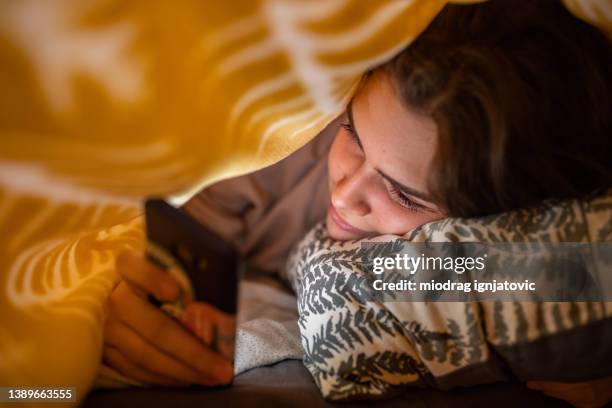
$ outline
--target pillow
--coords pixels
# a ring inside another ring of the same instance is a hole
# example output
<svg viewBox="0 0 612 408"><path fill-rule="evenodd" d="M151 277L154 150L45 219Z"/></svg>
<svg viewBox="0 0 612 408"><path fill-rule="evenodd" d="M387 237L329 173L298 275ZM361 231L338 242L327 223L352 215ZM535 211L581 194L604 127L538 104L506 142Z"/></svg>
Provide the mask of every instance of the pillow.
<svg viewBox="0 0 612 408"><path fill-rule="evenodd" d="M526 209L475 219L446 219L424 225L402 237L391 235L352 241L338 242L330 238L323 223L317 224L291 252L283 275L292 285L298 297L299 325L305 354L304 362L325 398L332 400L381 397L399 392L406 385L431 387L441 389L500 381L536 379L540 380L579 381L612 375L612 345L600 339L612 339L612 302L584 301L579 302L489 301L478 299L461 302L385 302L370 295L365 284L372 274L366 266L365 258L373 254L366 244L371 242L386 243L479 242L484 244L505 242L576 243L612 242L612 196L612 192L589 201L570 200L544 203L536 208ZM601 271L609 273L612 260L607 251ZM546 258L549 265L555 265L553 258Z"/></svg>

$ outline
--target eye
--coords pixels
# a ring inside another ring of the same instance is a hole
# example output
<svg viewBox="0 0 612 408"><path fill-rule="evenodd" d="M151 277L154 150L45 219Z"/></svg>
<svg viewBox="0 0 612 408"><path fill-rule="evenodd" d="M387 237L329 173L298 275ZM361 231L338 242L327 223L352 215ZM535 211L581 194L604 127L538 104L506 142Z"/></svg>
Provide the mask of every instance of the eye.
<svg viewBox="0 0 612 408"><path fill-rule="evenodd" d="M409 210L416 212L420 212L426 209L423 205L417 203L408 196L402 192L388 181L383 179L386 185L390 195L392 199L401 205Z"/></svg>
<svg viewBox="0 0 612 408"><path fill-rule="evenodd" d="M389 192L394 200L404 207L412 211L419 212L425 208L411 199L403 193L393 186L389 191Z"/></svg>
<svg viewBox="0 0 612 408"><path fill-rule="evenodd" d="M359 139L353 127L350 123L342 123L341 126L346 130L353 141L363 150L363 148Z"/></svg>

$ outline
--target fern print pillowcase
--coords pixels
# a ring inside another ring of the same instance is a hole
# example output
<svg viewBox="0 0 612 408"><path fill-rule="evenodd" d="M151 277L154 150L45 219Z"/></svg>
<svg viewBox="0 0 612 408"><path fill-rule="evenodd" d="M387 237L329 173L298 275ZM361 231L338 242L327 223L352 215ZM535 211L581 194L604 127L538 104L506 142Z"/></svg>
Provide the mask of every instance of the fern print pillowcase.
<svg viewBox="0 0 612 408"><path fill-rule="evenodd" d="M539 207L475 219L447 219L427 224L402 237L389 235L353 241L334 241L327 234L324 222L317 224L292 250L282 275L297 293L301 339L305 353L304 362L325 398L332 400L386 397L402 391L404 386L424 386L441 389L501 381L532 380L580 381L612 375L612 367L601 362L612 360L612 346L599 339L612 337L612 302L553 302L515 301L413 302L409 301L385 302L372 296L365 288L372 271L366 268L371 252L365 242L376 242L391 246L400 241L416 242L476 242L485 243L508 242L612 242L612 193L589 201L572 200L544 203ZM606 270L611 271L612 259L607 259Z"/></svg>

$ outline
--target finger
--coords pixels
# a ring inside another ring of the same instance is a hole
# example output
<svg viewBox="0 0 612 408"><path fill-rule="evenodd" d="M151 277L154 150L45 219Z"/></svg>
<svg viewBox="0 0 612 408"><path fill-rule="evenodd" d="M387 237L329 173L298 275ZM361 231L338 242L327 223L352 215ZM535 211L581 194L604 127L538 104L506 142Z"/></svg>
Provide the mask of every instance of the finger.
<svg viewBox="0 0 612 408"><path fill-rule="evenodd" d="M183 314L181 319L184 325L190 329L203 343L209 346L212 346L213 325L214 323L212 317L208 311L203 308L197 306L200 302L193 302L188 304Z"/></svg>
<svg viewBox="0 0 612 408"><path fill-rule="evenodd" d="M217 326L217 346L220 353L227 358L233 358L235 345L236 323L236 317L222 312L218 311L216 322Z"/></svg>
<svg viewBox="0 0 612 408"><path fill-rule="evenodd" d="M120 284L115 290L109 300L109 305L112 314L116 315L123 322L149 341L157 348L187 364L201 373L212 376L224 383L229 383L233 375L233 369L230 363L220 355L206 347L178 322L144 300L134 295L128 287Z"/></svg>
<svg viewBox="0 0 612 408"><path fill-rule="evenodd" d="M231 359L233 356L235 342L236 320L235 316L227 314L223 312L211 305L203 302L192 302L187 306L183 316L184 323L206 344L218 347L218 351L226 358Z"/></svg>
<svg viewBox="0 0 612 408"><path fill-rule="evenodd" d="M116 321L108 323L105 328L108 338L107 343L120 351L129 360L135 365L149 372L162 376L171 378L181 382L190 384L197 383L205 385L217 385L220 383L210 376L204 375L175 359L157 349L126 325Z"/></svg>
<svg viewBox="0 0 612 408"><path fill-rule="evenodd" d="M171 386L187 386L188 384L177 380L153 373L147 371L135 365L130 361L117 349L113 347L105 347L103 353L103 361L108 365L118 370L122 374L128 377L147 384L151 384Z"/></svg>
<svg viewBox="0 0 612 408"><path fill-rule="evenodd" d="M119 254L116 263L117 270L127 283L136 288L135 292L139 294L146 293L144 294L152 293L159 299L163 301L172 301L176 299L179 294L180 290L177 282L166 272L147 260L146 256L142 253L134 251L125 251Z"/></svg>
<svg viewBox="0 0 612 408"><path fill-rule="evenodd" d="M212 348L213 344L214 326L215 322L210 317L206 315L206 310L199 308L195 308L196 312L196 317L197 327L198 336L203 340L205 344Z"/></svg>

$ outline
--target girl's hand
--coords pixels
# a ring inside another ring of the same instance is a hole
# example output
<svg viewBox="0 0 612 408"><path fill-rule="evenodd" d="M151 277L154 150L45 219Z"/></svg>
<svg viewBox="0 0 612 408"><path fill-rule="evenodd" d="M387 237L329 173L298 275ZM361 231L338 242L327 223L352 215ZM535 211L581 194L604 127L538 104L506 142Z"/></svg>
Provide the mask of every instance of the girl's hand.
<svg viewBox="0 0 612 408"><path fill-rule="evenodd" d="M153 294L162 301L173 301L178 297L180 292L177 282L166 273L148 261L142 253L128 251L120 254L117 260L117 270L123 279L115 288L109 297L109 311L104 330L104 341L103 358L105 363L129 377L145 383L175 386L197 384L213 386L230 383L233 376L233 368L229 361L213 351L189 332L185 327L146 300L148 294Z"/></svg>
<svg viewBox="0 0 612 408"><path fill-rule="evenodd" d="M539 390L551 397L561 399L579 408L598 408L603 406L607 403L612 400L612 377L585 382L575 383L570 383L543 381L533 381L527 382L527 387L535 390Z"/></svg>

